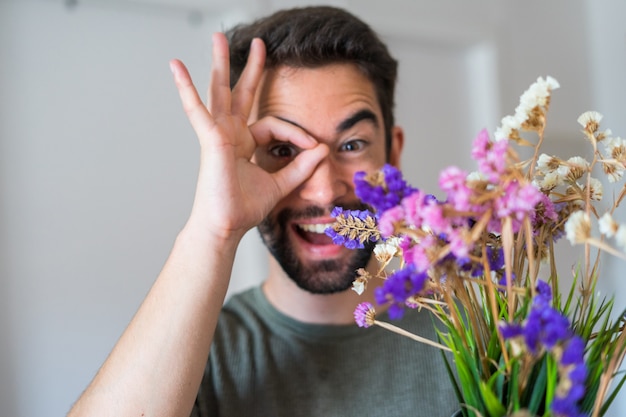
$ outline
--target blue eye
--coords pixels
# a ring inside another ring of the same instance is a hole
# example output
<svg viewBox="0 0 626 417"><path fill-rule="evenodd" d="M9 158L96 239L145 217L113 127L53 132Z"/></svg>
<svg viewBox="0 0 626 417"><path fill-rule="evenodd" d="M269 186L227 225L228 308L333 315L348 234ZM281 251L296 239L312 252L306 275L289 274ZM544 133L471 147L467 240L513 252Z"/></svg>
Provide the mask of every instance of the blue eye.
<svg viewBox="0 0 626 417"><path fill-rule="evenodd" d="M269 153L273 156L279 158L293 158L298 154L300 150L296 147L290 144L286 143L279 143L269 148Z"/></svg>

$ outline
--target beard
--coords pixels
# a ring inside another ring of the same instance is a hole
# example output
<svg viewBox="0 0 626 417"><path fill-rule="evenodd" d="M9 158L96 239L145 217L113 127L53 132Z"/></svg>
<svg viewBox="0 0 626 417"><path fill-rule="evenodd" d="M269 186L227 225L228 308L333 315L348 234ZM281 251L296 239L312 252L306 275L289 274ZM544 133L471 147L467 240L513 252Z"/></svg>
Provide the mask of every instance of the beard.
<svg viewBox="0 0 626 417"><path fill-rule="evenodd" d="M356 271L360 268L364 268L371 259L374 243L369 241L365 243L365 248L361 249L351 250L348 256L337 260L304 261L299 258L293 249L287 230L292 221L322 216L329 211L317 206L311 206L303 210L297 211L289 209L283 209L273 218L268 216L258 225L258 230L265 245L288 276L302 289L314 294L330 294L344 291L350 288L356 276ZM354 210L363 210L368 207L360 203L355 203L343 208Z"/></svg>

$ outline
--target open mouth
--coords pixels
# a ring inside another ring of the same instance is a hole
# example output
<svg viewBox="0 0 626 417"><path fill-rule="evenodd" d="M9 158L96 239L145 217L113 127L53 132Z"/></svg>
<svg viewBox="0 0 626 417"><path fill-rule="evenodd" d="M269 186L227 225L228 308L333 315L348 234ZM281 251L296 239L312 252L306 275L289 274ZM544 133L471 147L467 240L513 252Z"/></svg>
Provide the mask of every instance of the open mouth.
<svg viewBox="0 0 626 417"><path fill-rule="evenodd" d="M332 245L333 243L331 238L325 234L325 230L332 224L328 223L301 223L296 225L295 229L297 234L304 240L309 243L315 245Z"/></svg>

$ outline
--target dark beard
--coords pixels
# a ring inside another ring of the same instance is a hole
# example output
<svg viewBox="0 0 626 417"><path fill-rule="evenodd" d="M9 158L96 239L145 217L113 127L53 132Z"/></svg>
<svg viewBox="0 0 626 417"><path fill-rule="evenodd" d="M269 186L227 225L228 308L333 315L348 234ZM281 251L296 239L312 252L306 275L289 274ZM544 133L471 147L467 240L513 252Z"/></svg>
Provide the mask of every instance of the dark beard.
<svg viewBox="0 0 626 417"><path fill-rule="evenodd" d="M329 294L344 291L351 287L356 275L357 270L366 266L372 255L374 242L366 242L365 248L351 251L348 257L338 260L327 260L312 262L306 265L298 258L289 241L287 230L287 224L292 220L323 216L329 212L320 207L312 206L300 211L285 209L278 213L274 219L267 217L259 224L258 229L264 243L287 275L302 289L315 294ZM359 204L353 204L349 207L344 206L344 208L354 210L364 210L366 206Z"/></svg>

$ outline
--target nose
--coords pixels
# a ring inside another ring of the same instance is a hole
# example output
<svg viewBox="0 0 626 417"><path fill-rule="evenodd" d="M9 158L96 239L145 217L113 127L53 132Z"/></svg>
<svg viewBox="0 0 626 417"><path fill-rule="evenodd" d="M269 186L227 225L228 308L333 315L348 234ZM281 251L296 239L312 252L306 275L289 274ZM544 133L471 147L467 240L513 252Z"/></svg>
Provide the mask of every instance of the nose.
<svg viewBox="0 0 626 417"><path fill-rule="evenodd" d="M342 172L340 165L327 156L318 166L309 179L302 184L299 189L299 198L321 206L329 206L334 204L335 202L348 194L352 188L352 178L346 178L346 174Z"/></svg>

